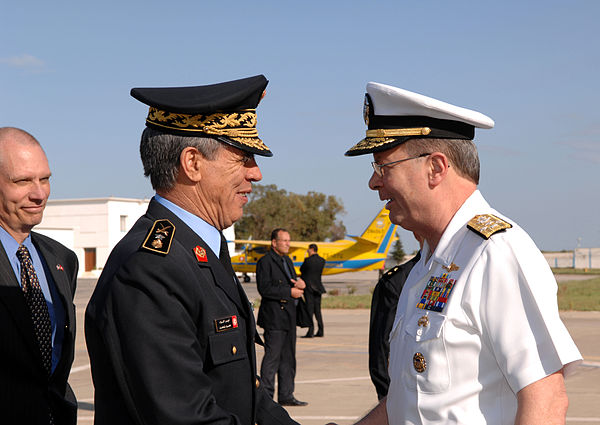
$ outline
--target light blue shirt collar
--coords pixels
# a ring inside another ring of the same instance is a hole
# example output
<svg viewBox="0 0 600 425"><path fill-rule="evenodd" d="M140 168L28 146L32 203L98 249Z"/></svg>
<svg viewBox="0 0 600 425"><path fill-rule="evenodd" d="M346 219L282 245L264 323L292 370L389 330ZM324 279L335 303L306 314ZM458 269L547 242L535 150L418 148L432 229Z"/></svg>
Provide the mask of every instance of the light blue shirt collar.
<svg viewBox="0 0 600 425"><path fill-rule="evenodd" d="M170 201L155 193L154 199L163 206L168 209L187 225L199 236L206 242L208 246L218 258L220 253L221 237L220 232L214 227L199 217L187 211Z"/></svg>

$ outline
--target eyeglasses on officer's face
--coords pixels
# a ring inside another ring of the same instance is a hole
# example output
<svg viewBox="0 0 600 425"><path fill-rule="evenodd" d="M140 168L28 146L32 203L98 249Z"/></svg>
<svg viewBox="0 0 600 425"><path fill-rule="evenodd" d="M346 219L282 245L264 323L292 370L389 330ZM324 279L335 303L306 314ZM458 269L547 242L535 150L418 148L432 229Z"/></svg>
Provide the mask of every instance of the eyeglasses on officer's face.
<svg viewBox="0 0 600 425"><path fill-rule="evenodd" d="M384 173L384 167L385 167L397 164L403 162L424 157L431 155L431 153L423 153L423 154L413 157L403 159L395 161L382 164L378 164L376 161L371 162L373 168L376 175L380 177L383 177Z"/></svg>

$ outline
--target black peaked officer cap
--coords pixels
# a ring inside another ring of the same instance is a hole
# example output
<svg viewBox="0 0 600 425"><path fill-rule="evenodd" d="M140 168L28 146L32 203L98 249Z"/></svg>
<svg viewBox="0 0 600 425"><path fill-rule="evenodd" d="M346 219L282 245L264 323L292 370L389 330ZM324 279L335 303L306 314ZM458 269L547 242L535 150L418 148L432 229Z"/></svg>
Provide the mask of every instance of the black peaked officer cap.
<svg viewBox="0 0 600 425"><path fill-rule="evenodd" d="M270 157L272 153L259 137L256 127L257 120L256 109L265 92L268 81L263 75L203 86L148 88L132 88L131 96L150 107L145 126L167 133L185 136L210 137L249 153Z"/></svg>

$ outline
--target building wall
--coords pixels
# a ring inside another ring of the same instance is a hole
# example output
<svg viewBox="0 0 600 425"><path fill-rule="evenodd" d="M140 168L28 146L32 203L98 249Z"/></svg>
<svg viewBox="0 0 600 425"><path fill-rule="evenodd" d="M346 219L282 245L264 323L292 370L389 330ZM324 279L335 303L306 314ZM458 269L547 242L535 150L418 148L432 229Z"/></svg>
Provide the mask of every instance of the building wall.
<svg viewBox="0 0 600 425"><path fill-rule="evenodd" d="M34 230L56 239L75 252L80 264L80 276L85 274L85 248L95 250L95 268L90 274L99 275L112 249L145 211L149 201L136 199L116 198L109 198L60 200L50 200L46 207L43 220ZM125 216L125 231L121 231L121 216ZM70 231L73 236L71 241L67 235Z"/></svg>
<svg viewBox="0 0 600 425"><path fill-rule="evenodd" d="M105 198L62 200L52 200L48 201L42 222L33 230L44 234L60 242L75 252L80 263L79 272L80 276L88 275L99 276L113 248L131 228L140 216L144 214L147 208L149 200L110 197ZM95 250L95 268L90 272L86 272L86 249ZM234 226L224 230L224 235L228 241L235 239ZM232 256L234 249L234 242L229 242L228 246Z"/></svg>

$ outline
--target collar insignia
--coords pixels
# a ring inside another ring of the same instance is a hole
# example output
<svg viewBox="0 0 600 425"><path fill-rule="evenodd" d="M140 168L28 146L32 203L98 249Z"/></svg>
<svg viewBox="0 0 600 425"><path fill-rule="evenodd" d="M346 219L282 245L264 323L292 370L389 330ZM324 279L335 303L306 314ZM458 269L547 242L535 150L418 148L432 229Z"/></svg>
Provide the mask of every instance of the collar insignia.
<svg viewBox="0 0 600 425"><path fill-rule="evenodd" d="M193 251L199 263L200 262L206 262L208 261L206 251L205 249L199 246L196 246Z"/></svg>

